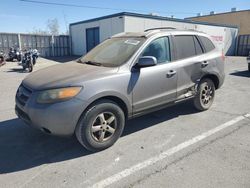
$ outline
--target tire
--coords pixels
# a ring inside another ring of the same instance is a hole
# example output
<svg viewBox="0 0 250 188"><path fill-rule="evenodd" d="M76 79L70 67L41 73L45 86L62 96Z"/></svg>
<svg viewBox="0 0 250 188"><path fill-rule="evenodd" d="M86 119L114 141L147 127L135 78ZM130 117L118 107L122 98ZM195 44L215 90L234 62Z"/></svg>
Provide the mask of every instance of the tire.
<svg viewBox="0 0 250 188"><path fill-rule="evenodd" d="M33 71L33 63L31 61L29 64L28 71L31 72Z"/></svg>
<svg viewBox="0 0 250 188"><path fill-rule="evenodd" d="M248 70L250 73L250 62L248 65Z"/></svg>
<svg viewBox="0 0 250 188"><path fill-rule="evenodd" d="M95 152L103 150L113 145L118 139L121 135L123 131L125 123L125 118L123 110L115 103L110 100L100 100L92 105L84 112L80 118L75 130L75 134L78 140L87 150Z"/></svg>
<svg viewBox="0 0 250 188"><path fill-rule="evenodd" d="M21 61L21 57L19 55L17 58L18 63L19 62Z"/></svg>
<svg viewBox="0 0 250 188"><path fill-rule="evenodd" d="M199 85L198 87L198 91L194 99L194 106L197 110L202 111L208 110L211 106L214 100L215 94L215 86L212 80L210 79L205 79L201 80Z"/></svg>

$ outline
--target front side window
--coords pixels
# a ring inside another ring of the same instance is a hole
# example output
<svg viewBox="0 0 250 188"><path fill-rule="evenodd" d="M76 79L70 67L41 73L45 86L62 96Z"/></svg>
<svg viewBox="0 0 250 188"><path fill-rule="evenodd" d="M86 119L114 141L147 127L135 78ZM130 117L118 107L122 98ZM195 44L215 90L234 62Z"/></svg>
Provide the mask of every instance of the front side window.
<svg viewBox="0 0 250 188"><path fill-rule="evenodd" d="M171 58L170 55L170 51L169 38L167 37L161 37L151 42L144 50L142 54L142 56L152 56L156 58L157 59L157 63L163 63L170 62Z"/></svg>

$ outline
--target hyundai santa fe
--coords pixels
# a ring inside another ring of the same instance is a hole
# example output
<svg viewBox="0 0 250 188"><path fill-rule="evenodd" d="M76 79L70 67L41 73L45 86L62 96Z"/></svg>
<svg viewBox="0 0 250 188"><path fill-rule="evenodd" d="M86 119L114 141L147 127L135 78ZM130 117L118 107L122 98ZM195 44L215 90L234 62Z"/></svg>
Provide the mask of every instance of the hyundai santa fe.
<svg viewBox="0 0 250 188"><path fill-rule="evenodd" d="M215 91L224 83L224 60L222 52L215 46L208 35L195 31L158 28L138 33L124 33L118 34L106 40L76 61L49 67L32 73L23 80L16 93L16 115L27 123L49 134L68 136L75 134L79 142L87 149L93 151L103 150L113 145L122 134L126 120L184 101L193 100L194 106L197 110L202 111L209 109L214 101Z"/></svg>

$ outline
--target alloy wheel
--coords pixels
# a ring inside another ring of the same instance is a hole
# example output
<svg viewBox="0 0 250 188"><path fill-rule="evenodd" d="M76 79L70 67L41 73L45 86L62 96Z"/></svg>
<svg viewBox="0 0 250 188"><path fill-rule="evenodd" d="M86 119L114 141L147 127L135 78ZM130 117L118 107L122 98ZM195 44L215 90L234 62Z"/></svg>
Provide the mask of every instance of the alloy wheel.
<svg viewBox="0 0 250 188"><path fill-rule="evenodd" d="M104 112L98 115L97 116L94 121L91 128L92 137L98 142L104 142L110 139L114 134L116 130L117 124L116 118L114 114L110 112Z"/></svg>
<svg viewBox="0 0 250 188"><path fill-rule="evenodd" d="M201 100L204 105L209 105L209 104L212 100L214 96L214 94L212 86L210 86L207 82L206 85L204 87L201 92Z"/></svg>

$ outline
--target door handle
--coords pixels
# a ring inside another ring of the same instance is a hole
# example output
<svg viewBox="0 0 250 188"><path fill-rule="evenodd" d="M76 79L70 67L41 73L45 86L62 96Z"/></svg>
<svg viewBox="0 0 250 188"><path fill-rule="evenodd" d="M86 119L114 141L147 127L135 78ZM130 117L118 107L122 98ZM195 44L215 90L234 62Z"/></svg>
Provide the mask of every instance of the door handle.
<svg viewBox="0 0 250 188"><path fill-rule="evenodd" d="M203 66L201 67L205 67L209 65L209 62L205 61L204 62L203 61L201 65Z"/></svg>
<svg viewBox="0 0 250 188"><path fill-rule="evenodd" d="M173 76L177 73L175 70L171 70L167 73L166 77L169 78Z"/></svg>

